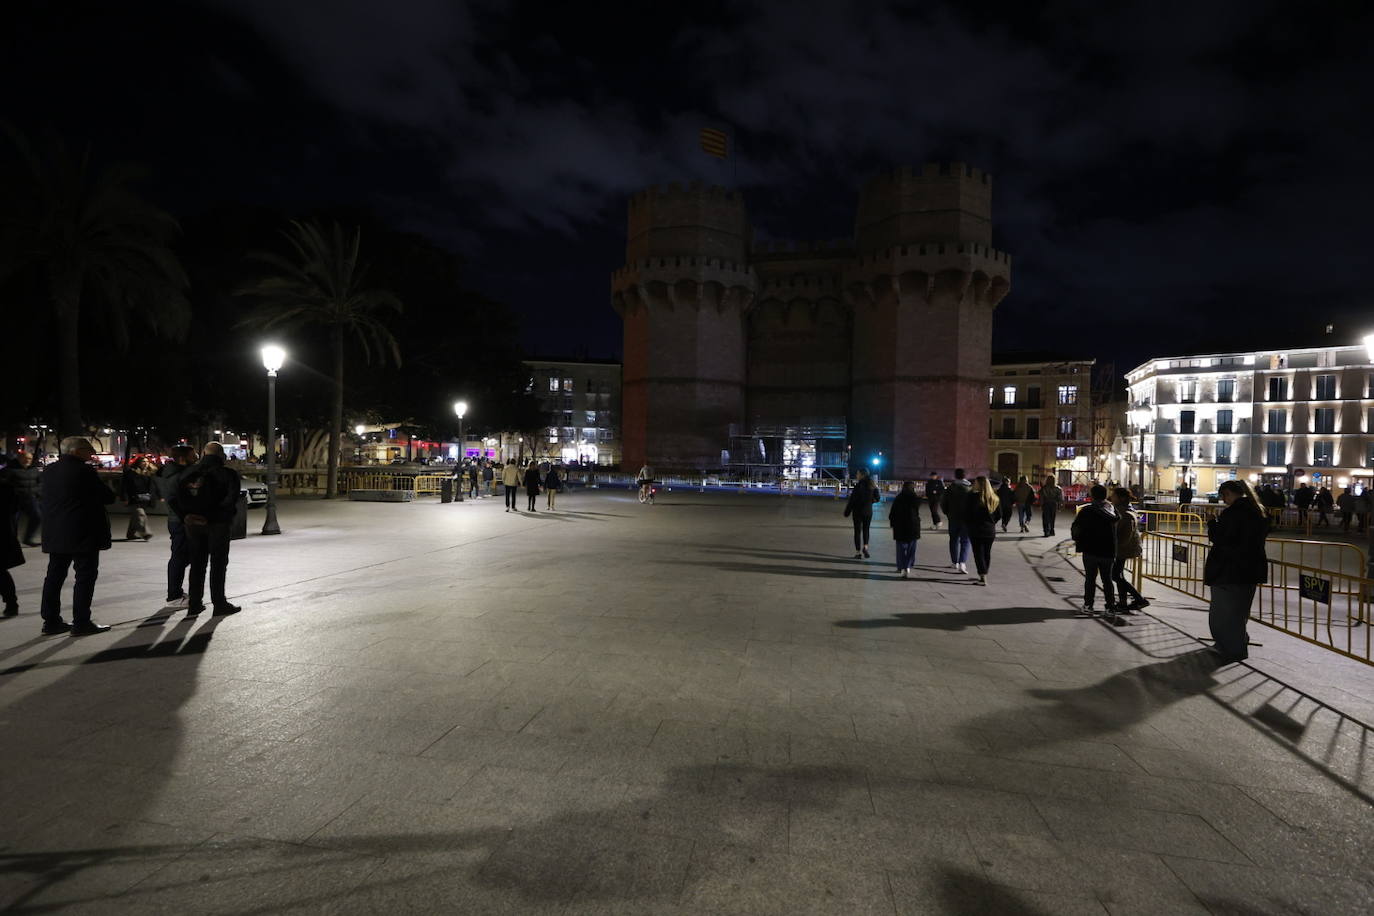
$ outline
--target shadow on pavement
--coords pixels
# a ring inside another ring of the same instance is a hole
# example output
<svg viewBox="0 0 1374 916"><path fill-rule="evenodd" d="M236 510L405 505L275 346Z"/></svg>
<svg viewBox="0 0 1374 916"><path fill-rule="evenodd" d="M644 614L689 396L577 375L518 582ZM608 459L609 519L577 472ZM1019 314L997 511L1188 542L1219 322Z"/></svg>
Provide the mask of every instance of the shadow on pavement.
<svg viewBox="0 0 1374 916"><path fill-rule="evenodd" d="M1075 618L1075 613L1051 608L1023 607L973 609L966 611L919 613L901 613L887 617L843 620L834 622L834 626L853 629L872 629L896 627L958 631L972 627L1037 623L1051 620ZM956 580L934 579L918 579L917 581L947 582Z"/></svg>
<svg viewBox="0 0 1374 916"><path fill-rule="evenodd" d="M699 566L726 572L752 573L828 579L870 580L899 582L904 581L889 571L880 573L876 570L885 568L880 566L869 566L872 572L851 571L804 566L720 561L664 560L679 565Z"/></svg>

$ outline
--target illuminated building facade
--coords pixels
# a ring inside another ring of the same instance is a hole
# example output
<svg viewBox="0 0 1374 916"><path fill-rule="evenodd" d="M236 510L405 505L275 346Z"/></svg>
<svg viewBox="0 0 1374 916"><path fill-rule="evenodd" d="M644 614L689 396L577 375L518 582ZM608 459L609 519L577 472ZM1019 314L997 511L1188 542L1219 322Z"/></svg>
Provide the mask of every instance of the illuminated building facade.
<svg viewBox="0 0 1374 916"><path fill-rule="evenodd" d="M993 364L988 390L989 418L988 467L1000 477L1016 479L1020 474L1039 481L1053 474L1061 486L1081 484L1101 475L1099 453L1103 450L1095 445L1097 406L1092 381L1094 359L1003 363Z"/></svg>
<svg viewBox="0 0 1374 916"><path fill-rule="evenodd" d="M546 418L546 423L534 440L532 454L539 459L560 460L568 464L617 465L621 460L620 426L621 364L609 360L525 360L530 376L530 389Z"/></svg>

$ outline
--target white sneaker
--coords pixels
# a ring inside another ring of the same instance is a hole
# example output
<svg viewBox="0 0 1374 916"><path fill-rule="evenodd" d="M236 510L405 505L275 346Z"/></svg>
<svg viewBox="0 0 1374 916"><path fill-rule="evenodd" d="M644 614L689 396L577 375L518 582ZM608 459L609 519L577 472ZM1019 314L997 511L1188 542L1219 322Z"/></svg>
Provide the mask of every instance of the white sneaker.
<svg viewBox="0 0 1374 916"><path fill-rule="evenodd" d="M967 574L967 570L965 562L957 564L958 571L962 573Z"/></svg>
<svg viewBox="0 0 1374 916"><path fill-rule="evenodd" d="M904 568L900 572L900 576L904 579L908 578L908 569Z"/></svg>

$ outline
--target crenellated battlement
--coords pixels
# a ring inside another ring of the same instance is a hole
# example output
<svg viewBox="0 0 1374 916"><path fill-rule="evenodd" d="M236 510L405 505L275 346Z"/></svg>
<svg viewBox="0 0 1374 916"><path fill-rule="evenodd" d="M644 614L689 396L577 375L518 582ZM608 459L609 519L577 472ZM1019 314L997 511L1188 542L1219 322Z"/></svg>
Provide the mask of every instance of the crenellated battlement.
<svg viewBox="0 0 1374 916"><path fill-rule="evenodd" d="M895 246L862 253L856 259L858 267L869 267L877 264L890 263L893 259L926 256L970 255L1010 266L1011 256L1007 253L987 245L976 243L948 242L933 242L924 244Z"/></svg>
<svg viewBox="0 0 1374 916"><path fill-rule="evenodd" d="M751 266L743 262L730 261L718 258L679 257L655 257L639 259L630 262L614 271L612 277L617 280L644 271L687 269L708 269L716 273L737 274L741 276L752 276L753 272Z"/></svg>

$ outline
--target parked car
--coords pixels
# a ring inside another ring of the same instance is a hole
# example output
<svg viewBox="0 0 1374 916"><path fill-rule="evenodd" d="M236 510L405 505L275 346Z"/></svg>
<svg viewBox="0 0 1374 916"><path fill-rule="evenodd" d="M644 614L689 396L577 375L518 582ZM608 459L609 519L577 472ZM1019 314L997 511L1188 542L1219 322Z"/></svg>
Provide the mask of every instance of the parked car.
<svg viewBox="0 0 1374 916"><path fill-rule="evenodd" d="M259 481L243 479L240 493L246 497L247 508L256 508L265 506L268 500L268 490L266 484Z"/></svg>

